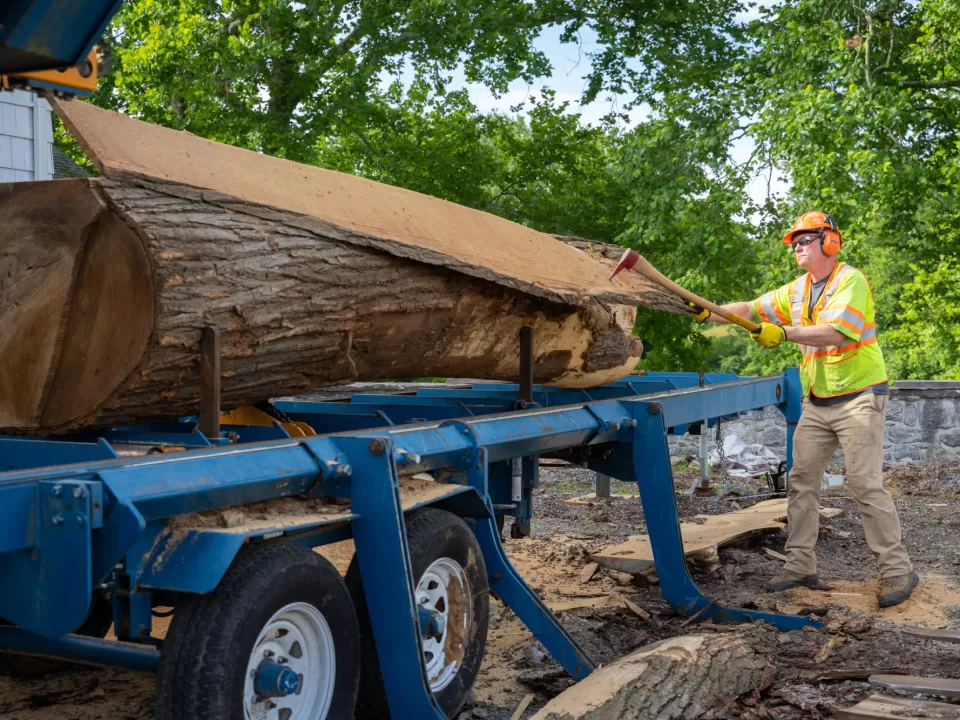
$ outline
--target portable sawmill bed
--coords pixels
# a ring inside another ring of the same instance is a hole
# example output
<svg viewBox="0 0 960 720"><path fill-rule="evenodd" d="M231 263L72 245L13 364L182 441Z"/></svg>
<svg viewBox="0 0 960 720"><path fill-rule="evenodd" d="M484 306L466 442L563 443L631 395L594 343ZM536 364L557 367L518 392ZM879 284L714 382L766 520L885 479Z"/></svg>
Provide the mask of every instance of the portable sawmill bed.
<svg viewBox="0 0 960 720"><path fill-rule="evenodd" d="M499 540L503 516L512 516L515 536L528 532L539 457L563 459L638 485L663 597L675 610L720 622L767 621L786 631L814 624L808 618L725 608L702 595L685 567L667 439L744 411L775 404L788 420L788 448L800 413L800 376L792 369L783 375L757 378L688 373L647 374L589 390L560 390L524 383L425 388L406 394L363 394L326 401L274 401L267 412L233 412L202 434L196 418L52 439L0 436L0 619L0 650L157 672L157 717L180 720L196 716L227 718L350 718L363 679L358 717L441 718L453 715L472 685L483 655L489 590L509 606L573 678L582 679L595 665L512 567ZM346 578L312 548L352 538L357 552ZM174 617L163 642L151 637L152 618L171 612ZM118 640L103 639L112 622Z"/></svg>

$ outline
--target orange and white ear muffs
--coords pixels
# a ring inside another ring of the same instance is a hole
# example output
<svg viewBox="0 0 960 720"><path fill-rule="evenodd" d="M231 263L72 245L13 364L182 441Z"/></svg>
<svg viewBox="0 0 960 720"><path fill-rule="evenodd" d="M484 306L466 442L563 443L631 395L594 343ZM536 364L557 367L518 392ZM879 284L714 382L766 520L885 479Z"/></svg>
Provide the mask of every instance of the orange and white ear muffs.
<svg viewBox="0 0 960 720"><path fill-rule="evenodd" d="M783 244L791 245L795 235L802 232L817 232L821 238L821 246L825 255L833 256L838 253L842 245L842 241L837 224L832 216L816 211L810 211L799 217L788 232L782 238Z"/></svg>
<svg viewBox="0 0 960 720"><path fill-rule="evenodd" d="M840 251L842 244L842 239L837 225L834 219L831 215L824 215L824 222L829 225L821 231L821 246L825 255L830 256L834 256Z"/></svg>

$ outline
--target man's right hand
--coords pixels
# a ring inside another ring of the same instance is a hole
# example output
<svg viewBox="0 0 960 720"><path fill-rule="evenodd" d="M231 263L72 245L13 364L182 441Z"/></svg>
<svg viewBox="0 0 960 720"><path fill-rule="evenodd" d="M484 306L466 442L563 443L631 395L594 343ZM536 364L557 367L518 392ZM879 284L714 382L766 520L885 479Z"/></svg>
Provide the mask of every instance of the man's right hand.
<svg viewBox="0 0 960 720"><path fill-rule="evenodd" d="M709 318L711 313L704 308L689 300L686 304L691 309L693 318L698 324L702 324Z"/></svg>

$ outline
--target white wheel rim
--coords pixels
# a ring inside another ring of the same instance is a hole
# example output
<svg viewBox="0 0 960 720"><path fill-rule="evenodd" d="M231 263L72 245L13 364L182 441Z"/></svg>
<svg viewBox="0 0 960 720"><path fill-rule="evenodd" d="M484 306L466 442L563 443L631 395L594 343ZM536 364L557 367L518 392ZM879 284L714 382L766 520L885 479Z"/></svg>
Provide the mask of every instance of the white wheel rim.
<svg viewBox="0 0 960 720"><path fill-rule="evenodd" d="M325 618L313 605L298 602L286 605L276 612L263 627L249 657L245 675L243 704L245 720L324 720L331 709L336 675L336 654L331 630ZM282 663L300 676L300 693L280 697L262 698L257 695L254 684L257 668L265 661Z"/></svg>
<svg viewBox="0 0 960 720"><path fill-rule="evenodd" d="M430 690L435 693L441 691L451 682L462 665L468 640L472 614L472 599L466 573L459 563L446 557L436 560L425 570L418 583L415 594L416 601L420 608L436 613L442 617L442 631L438 634L428 632L422 627L421 642Z"/></svg>

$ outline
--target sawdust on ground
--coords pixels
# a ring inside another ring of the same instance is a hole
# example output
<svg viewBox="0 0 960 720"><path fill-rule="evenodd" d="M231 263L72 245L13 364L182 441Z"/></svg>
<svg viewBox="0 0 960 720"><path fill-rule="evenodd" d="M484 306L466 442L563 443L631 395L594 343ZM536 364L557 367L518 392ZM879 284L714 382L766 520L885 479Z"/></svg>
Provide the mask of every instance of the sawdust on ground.
<svg viewBox="0 0 960 720"><path fill-rule="evenodd" d="M529 538L521 540L505 540L504 545L513 566L548 606L566 600L573 606L582 601L584 610L596 609L596 602L613 607L619 604L609 596L621 586L604 571L598 570L589 582L581 583L579 577L583 566L597 542L558 534L546 541ZM534 637L510 609L495 601L491 601L491 611L485 658L474 687L474 692L479 702L497 706L515 707L531 689L518 680L518 661L524 661L524 646ZM575 608L567 611L572 614L578 612Z"/></svg>
<svg viewBox="0 0 960 720"><path fill-rule="evenodd" d="M814 591L804 588L793 591L787 603L780 605L784 612L794 613L806 608L826 603L838 605L876 619L881 619L899 625L916 625L933 628L948 627L949 619L945 613L947 607L960 605L960 588L941 575L931 574L921 574L921 581L910 599L900 605L889 608L879 608L877 599L878 581L872 580L864 582L850 581L830 581L831 592Z"/></svg>

